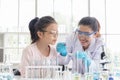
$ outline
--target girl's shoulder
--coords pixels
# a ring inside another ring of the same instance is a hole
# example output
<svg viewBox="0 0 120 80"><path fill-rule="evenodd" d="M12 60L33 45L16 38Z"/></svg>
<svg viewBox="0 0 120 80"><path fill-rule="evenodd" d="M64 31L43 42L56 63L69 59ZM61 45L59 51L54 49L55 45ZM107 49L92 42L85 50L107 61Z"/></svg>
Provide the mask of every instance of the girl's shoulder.
<svg viewBox="0 0 120 80"><path fill-rule="evenodd" d="M34 50L36 50L37 46L36 48L36 43L32 43L34 44L31 44L27 46L23 49L23 52L30 52Z"/></svg>
<svg viewBox="0 0 120 80"><path fill-rule="evenodd" d="M33 43L29 45L25 48L29 48L27 49L31 48L36 47L36 43Z"/></svg>

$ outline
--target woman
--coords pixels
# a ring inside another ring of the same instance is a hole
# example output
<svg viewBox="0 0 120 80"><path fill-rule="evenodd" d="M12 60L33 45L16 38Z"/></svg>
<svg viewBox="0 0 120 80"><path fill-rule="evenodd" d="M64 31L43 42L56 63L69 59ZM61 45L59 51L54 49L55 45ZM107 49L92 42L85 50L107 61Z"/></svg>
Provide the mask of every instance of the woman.
<svg viewBox="0 0 120 80"><path fill-rule="evenodd" d="M75 32L70 35L67 39L66 43L66 47L67 51L65 53L65 48L64 46L64 50L57 48L57 50L60 54L60 55L64 56L65 54L66 58L66 59L63 64L68 64L71 59L73 62L72 68L72 72L75 73L77 72L78 73L84 74L86 72L93 72L98 71L99 67L99 62L101 58L101 53L103 52L102 48L103 44L100 33L100 25L97 19L93 17L84 17L79 21L78 26L78 27ZM59 47L58 44L57 46ZM67 57L66 55L67 53Z"/></svg>

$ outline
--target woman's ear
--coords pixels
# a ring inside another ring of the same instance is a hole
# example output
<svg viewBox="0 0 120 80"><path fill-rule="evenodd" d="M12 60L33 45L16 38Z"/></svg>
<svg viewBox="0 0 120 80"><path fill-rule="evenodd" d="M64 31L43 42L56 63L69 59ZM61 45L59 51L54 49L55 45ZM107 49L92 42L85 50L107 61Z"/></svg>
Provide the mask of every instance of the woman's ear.
<svg viewBox="0 0 120 80"><path fill-rule="evenodd" d="M96 32L94 36L95 38L100 37L100 33L98 32Z"/></svg>
<svg viewBox="0 0 120 80"><path fill-rule="evenodd" d="M96 34L94 34L93 37L96 38L97 38Z"/></svg>

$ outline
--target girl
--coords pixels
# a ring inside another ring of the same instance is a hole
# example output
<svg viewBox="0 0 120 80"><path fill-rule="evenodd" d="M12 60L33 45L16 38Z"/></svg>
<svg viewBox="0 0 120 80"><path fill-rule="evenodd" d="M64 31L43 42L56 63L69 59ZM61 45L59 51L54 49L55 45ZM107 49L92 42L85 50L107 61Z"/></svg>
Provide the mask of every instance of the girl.
<svg viewBox="0 0 120 80"><path fill-rule="evenodd" d="M26 66L43 66L56 65L56 58L57 54L55 48L51 45L54 45L57 40L58 34L58 27L56 21L54 20L55 19L49 16L45 16L39 19L38 17L37 17L30 21L29 26L29 28L31 36L32 43L23 50L23 52L21 62L21 71L20 69L21 75L24 77L25 76ZM39 76L41 75L48 75L46 69L45 72L44 70L45 74L41 74L43 73L41 71Z"/></svg>

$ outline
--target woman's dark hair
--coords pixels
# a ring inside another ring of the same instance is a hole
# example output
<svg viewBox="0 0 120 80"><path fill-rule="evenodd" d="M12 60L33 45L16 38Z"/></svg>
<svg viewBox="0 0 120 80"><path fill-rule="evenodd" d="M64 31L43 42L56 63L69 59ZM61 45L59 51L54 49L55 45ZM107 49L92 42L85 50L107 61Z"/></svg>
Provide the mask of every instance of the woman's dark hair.
<svg viewBox="0 0 120 80"><path fill-rule="evenodd" d="M96 36L99 37L100 37L100 24L96 18L92 17L85 17L83 18L79 21L78 26L83 25L88 25L95 33L96 31Z"/></svg>
<svg viewBox="0 0 120 80"><path fill-rule="evenodd" d="M41 17L40 19L37 17L36 17L30 21L29 26L29 28L31 36L32 43L36 42L39 38L37 34L38 31L43 32L44 32L47 27L52 23L56 23L57 25L57 23L54 18L53 18L50 16L43 16L45 17Z"/></svg>

